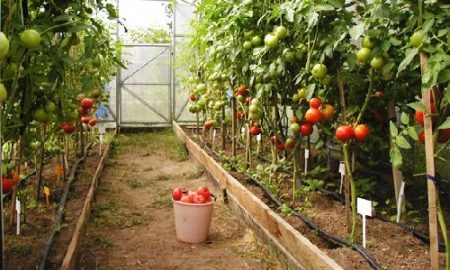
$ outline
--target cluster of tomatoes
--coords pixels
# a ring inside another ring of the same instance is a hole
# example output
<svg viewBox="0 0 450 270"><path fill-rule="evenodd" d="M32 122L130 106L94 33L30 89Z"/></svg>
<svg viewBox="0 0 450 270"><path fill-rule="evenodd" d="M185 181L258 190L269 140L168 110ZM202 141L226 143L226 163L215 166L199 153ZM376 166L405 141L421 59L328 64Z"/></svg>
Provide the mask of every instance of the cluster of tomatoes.
<svg viewBox="0 0 450 270"><path fill-rule="evenodd" d="M98 123L96 118L91 118L89 115L91 111L92 108L94 108L94 101L90 98L82 98L80 102L80 106L78 110L80 115L80 121L85 124L90 126L94 126ZM74 123L63 121L65 122L61 122L59 126L61 130L62 130L67 134L72 134L76 129L75 125Z"/></svg>
<svg viewBox="0 0 450 270"><path fill-rule="evenodd" d="M341 142L346 142L354 138L358 141L363 141L367 139L369 135L369 129L367 125L363 124L359 124L354 127L351 125L342 125L337 127L335 131L335 135L337 140Z"/></svg>
<svg viewBox="0 0 450 270"><path fill-rule="evenodd" d="M206 186L202 185L195 191L189 191L181 187L177 187L173 189L172 194L172 199L175 201L180 201L185 203L194 204L202 204L207 203L213 201L213 198L209 190Z"/></svg>
<svg viewBox="0 0 450 270"><path fill-rule="evenodd" d="M304 116L305 121L300 123L297 117L295 116L291 118L291 131L295 134L299 133L303 136L308 136L312 134L313 130L313 125L314 125L322 121L326 121L332 119L334 115L334 106L327 104L323 104L319 98L314 97L310 99L309 104L309 108L306 112Z"/></svg>
<svg viewBox="0 0 450 270"><path fill-rule="evenodd" d="M450 138L450 128L446 129L439 129L438 139L438 143L446 143ZM430 91L430 98L431 102L430 106L432 117L432 121L433 129L434 129L437 118L436 111L436 106L434 102L434 98L432 93ZM420 110L416 110L415 115L415 119L419 124L423 126L424 124L424 112ZM423 130L419 135L419 141L423 144L425 144L425 134ZM441 95L440 91L435 91L436 98L439 99ZM450 112L448 112L447 116L450 116Z"/></svg>

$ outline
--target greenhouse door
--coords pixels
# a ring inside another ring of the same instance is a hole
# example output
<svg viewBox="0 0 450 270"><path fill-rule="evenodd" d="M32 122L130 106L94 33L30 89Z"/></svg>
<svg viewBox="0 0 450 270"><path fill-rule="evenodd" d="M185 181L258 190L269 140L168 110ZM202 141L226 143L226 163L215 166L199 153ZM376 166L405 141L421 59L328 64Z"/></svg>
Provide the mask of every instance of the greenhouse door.
<svg viewBox="0 0 450 270"><path fill-rule="evenodd" d="M118 121L119 127L169 126L172 120L171 69L171 45L124 45L122 49L122 58L127 68L119 70L117 85L117 99Z"/></svg>

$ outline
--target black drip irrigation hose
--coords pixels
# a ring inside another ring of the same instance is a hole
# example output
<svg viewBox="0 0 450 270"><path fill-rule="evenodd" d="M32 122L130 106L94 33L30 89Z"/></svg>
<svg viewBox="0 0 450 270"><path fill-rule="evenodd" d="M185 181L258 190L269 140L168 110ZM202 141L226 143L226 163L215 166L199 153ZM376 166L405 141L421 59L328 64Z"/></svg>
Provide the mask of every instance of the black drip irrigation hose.
<svg viewBox="0 0 450 270"><path fill-rule="evenodd" d="M379 263L376 262L371 256L367 254L366 250L361 246L350 242L346 240L334 235L327 232L316 225L312 220L305 216L299 213L294 210L291 210L292 215L298 218L304 222L309 228L315 231L324 238L332 243L350 247L360 254L369 264L373 269L379 270L383 270ZM266 196L279 208L282 206L282 203L261 183L257 180L247 175L246 175L248 179L252 181L256 185L263 190ZM208 149L218 156L218 153L207 145L204 141L204 147Z"/></svg>
<svg viewBox="0 0 450 270"><path fill-rule="evenodd" d="M335 235L331 234L317 226L311 219L305 216L294 210L291 210L292 215L300 219L311 229L315 231L327 240L340 245L344 246L348 246L352 248L360 254L370 265L374 269L380 270L384 269L376 262L374 258L367 254L366 250L360 245L355 244L348 241ZM247 178L253 182L253 183L263 190L266 196L279 208L283 205L261 182L251 177Z"/></svg>
<svg viewBox="0 0 450 270"><path fill-rule="evenodd" d="M428 235L406 224L398 222L395 222L383 217L376 215L372 217L383 222L389 223L409 232L411 232L413 236L417 238L426 244L429 244L430 240ZM335 199L341 202L343 202L343 200L341 196L335 192L322 188L319 188L319 192L320 191L327 194L331 196ZM446 248L445 249L445 244L442 240L438 242L439 248L439 252L445 252ZM271 163L271 160L259 154L256 154L257 158L265 162ZM282 170L287 173L292 174L292 170L287 169ZM243 143L238 142L242 147Z"/></svg>
<svg viewBox="0 0 450 270"><path fill-rule="evenodd" d="M72 167L67 181L64 186L62 196L58 205L58 210L56 216L56 220L54 228L46 243L44 247L43 252L35 269L44 270L45 268L46 261L56 235L59 231L61 227L62 217L64 212L65 206L68 196L70 187L75 178L75 174L77 169L79 165L86 157L88 151L92 144L93 143L89 143L85 148L84 155L75 162Z"/></svg>

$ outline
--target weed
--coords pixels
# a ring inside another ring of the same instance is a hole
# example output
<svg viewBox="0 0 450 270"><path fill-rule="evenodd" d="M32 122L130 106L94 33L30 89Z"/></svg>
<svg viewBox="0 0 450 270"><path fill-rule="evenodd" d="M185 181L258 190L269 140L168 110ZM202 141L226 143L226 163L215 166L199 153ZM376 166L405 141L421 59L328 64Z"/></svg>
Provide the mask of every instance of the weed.
<svg viewBox="0 0 450 270"><path fill-rule="evenodd" d="M30 246L23 243L19 243L17 242L13 244L12 243L11 248L12 252L17 253L23 256L29 255L31 252L31 248Z"/></svg>
<svg viewBox="0 0 450 270"><path fill-rule="evenodd" d="M152 204L153 207L161 208L172 207L172 201L170 197L165 195L166 196L162 196L162 195L158 197Z"/></svg>
<svg viewBox="0 0 450 270"><path fill-rule="evenodd" d="M173 178L173 176L163 173L159 175L158 175L156 179L159 180L169 180Z"/></svg>
<svg viewBox="0 0 450 270"><path fill-rule="evenodd" d="M133 179L128 179L127 182L128 186L134 189L139 188L146 187L150 185L150 182L147 182L141 181L137 179L131 178Z"/></svg>
<svg viewBox="0 0 450 270"><path fill-rule="evenodd" d="M94 238L94 242L97 244L95 245L103 249L109 249L112 247L113 247L114 242L113 242L112 238L108 237L104 237L99 235L95 235Z"/></svg>

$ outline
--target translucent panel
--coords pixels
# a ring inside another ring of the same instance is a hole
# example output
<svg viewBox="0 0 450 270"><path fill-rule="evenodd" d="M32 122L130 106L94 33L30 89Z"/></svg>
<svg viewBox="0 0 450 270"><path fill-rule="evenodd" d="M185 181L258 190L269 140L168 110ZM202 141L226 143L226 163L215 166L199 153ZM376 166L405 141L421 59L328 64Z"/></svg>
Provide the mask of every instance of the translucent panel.
<svg viewBox="0 0 450 270"><path fill-rule="evenodd" d="M127 86L122 86L121 97L121 111L122 115L121 120L122 123L159 123L163 122L165 123L169 122L170 116L170 110L169 93L170 89L169 85L131 85Z"/></svg>
<svg viewBox="0 0 450 270"><path fill-rule="evenodd" d="M120 17L124 22L128 29L133 29L154 27L159 28L167 28L169 24L172 20L167 12L168 11L167 6L170 3L161 1L129 0L120 0L119 7L119 13ZM120 27L120 36L125 35L123 27Z"/></svg>
<svg viewBox="0 0 450 270"><path fill-rule="evenodd" d="M174 15L175 13L175 31L174 29L175 36L181 35L185 35L189 32L190 26L190 21L193 17L193 13L195 9L193 5L188 3L186 3L183 1L178 1L176 5L175 6ZM189 2L191 1L187 1L185 2Z"/></svg>
<svg viewBox="0 0 450 270"><path fill-rule="evenodd" d="M174 96L175 108L175 113L176 121L184 122L189 121L195 121L195 114L190 113L188 110L189 105L192 103L188 101L188 91L181 88L180 85L175 85L175 92Z"/></svg>
<svg viewBox="0 0 450 270"><path fill-rule="evenodd" d="M127 69L122 69L121 78L122 83L127 84L170 84L170 61L171 51L169 46L160 46L156 47L150 46L127 46L123 48L123 60L127 65Z"/></svg>

